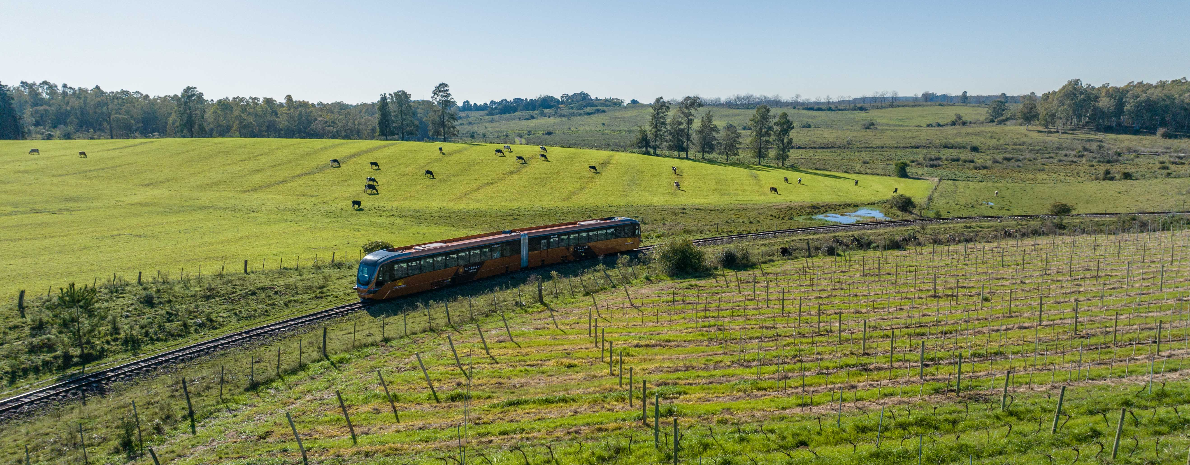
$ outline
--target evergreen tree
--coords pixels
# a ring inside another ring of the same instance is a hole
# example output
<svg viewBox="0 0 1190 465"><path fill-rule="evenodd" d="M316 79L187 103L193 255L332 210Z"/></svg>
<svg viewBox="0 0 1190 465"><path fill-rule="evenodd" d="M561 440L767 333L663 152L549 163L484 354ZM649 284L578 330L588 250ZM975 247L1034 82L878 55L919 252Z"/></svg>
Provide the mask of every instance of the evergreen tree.
<svg viewBox="0 0 1190 465"><path fill-rule="evenodd" d="M793 146L791 135L794 125L787 112L781 112L778 117L774 126L774 131L773 136L775 152L775 158L780 162L781 166L784 166L789 157L789 153Z"/></svg>
<svg viewBox="0 0 1190 465"><path fill-rule="evenodd" d="M704 160L706 154L715 152L718 139L719 128L714 122L712 112L708 110L702 116L696 134L698 149L701 155Z"/></svg>
<svg viewBox="0 0 1190 465"><path fill-rule="evenodd" d="M758 163L763 164L764 159L767 155L769 147L772 141L773 126L771 114L771 109L766 105L761 104L757 107L755 112L750 120L751 130L752 128L750 143L756 157Z"/></svg>
<svg viewBox="0 0 1190 465"><path fill-rule="evenodd" d="M634 142L635 147L643 150L646 154L650 153L651 145L650 138L647 130L643 127L638 127L638 134Z"/></svg>
<svg viewBox="0 0 1190 465"><path fill-rule="evenodd" d="M670 118L667 127L667 137L669 149L675 153L680 154L684 152L688 152L688 147L686 143L688 139L686 131L685 120L681 112L680 106L679 110L673 113Z"/></svg>
<svg viewBox="0 0 1190 465"><path fill-rule="evenodd" d="M652 104L652 112L649 123L649 129L651 140L651 144L654 156L657 152L657 149L663 145L667 131L667 118L669 110L669 104L661 97L657 97Z"/></svg>
<svg viewBox="0 0 1190 465"><path fill-rule="evenodd" d="M700 98L696 96L688 96L683 98L679 105L678 112L683 129L679 132L683 138L682 145L686 158L689 158L689 151L694 141L694 130L695 112L703 105Z"/></svg>
<svg viewBox="0 0 1190 465"><path fill-rule="evenodd" d="M393 134L394 124L387 94L382 93L377 106L378 117L377 121L378 129L378 135L386 140Z"/></svg>
<svg viewBox="0 0 1190 465"><path fill-rule="evenodd" d="M392 103L393 123L394 127L393 134L403 141L412 139L418 132L419 125L417 121L417 117L412 102L410 94L403 90L392 93Z"/></svg>
<svg viewBox="0 0 1190 465"><path fill-rule="evenodd" d="M7 87L0 83L0 139L7 140L16 140L23 139L24 134L20 119L10 94Z"/></svg>
<svg viewBox="0 0 1190 465"><path fill-rule="evenodd" d="M723 129L722 137L720 147L720 153L724 155L727 162L730 162L731 156L738 156L741 136L737 128L732 124L728 123Z"/></svg>
<svg viewBox="0 0 1190 465"><path fill-rule="evenodd" d="M434 137L438 137L442 141L446 141L449 137L457 136L458 132L456 124L458 115L454 108L456 103L451 94L448 84L444 83L440 83L434 89L431 96L432 110L431 133Z"/></svg>
<svg viewBox="0 0 1190 465"><path fill-rule="evenodd" d="M175 135L182 137L201 137L205 135L205 127L204 123L206 102L202 93L192 86L187 86L175 99L175 107L171 122Z"/></svg>

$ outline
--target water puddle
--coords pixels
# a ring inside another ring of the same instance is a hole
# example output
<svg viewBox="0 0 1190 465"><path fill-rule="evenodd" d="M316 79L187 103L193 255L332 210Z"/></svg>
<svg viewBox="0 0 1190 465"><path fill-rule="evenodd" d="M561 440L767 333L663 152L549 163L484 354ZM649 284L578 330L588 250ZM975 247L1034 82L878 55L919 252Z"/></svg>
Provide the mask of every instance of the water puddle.
<svg viewBox="0 0 1190 465"><path fill-rule="evenodd" d="M889 219L878 210L865 208L862 208L854 212L838 214L834 213L823 214L814 216L813 218L843 224L852 224L857 222L871 219L878 220Z"/></svg>

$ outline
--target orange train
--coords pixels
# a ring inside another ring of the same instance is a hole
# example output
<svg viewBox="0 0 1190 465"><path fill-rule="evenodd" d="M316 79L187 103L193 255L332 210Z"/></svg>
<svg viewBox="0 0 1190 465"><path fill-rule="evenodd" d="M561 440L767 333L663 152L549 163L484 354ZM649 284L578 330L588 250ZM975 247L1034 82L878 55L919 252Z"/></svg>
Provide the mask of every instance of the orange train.
<svg viewBox="0 0 1190 465"><path fill-rule="evenodd" d="M632 218L610 217L604 218L488 233L423 244L380 250L367 255L360 261L355 288L362 300L384 300L534 267L586 259L633 250L641 245L640 223Z"/></svg>

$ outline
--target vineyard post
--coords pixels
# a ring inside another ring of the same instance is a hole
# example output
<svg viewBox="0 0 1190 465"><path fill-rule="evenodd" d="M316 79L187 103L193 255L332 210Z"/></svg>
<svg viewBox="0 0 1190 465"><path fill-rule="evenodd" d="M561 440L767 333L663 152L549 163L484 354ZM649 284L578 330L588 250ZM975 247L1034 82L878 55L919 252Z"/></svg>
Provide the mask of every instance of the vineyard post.
<svg viewBox="0 0 1190 465"><path fill-rule="evenodd" d="M876 443L875 447L879 450L880 446L882 429L882 424L885 410L885 406L882 406L879 417L878 421L878 425Z"/></svg>
<svg viewBox="0 0 1190 465"><path fill-rule="evenodd" d="M452 336L447 333L448 343L457 366L465 377L470 381L470 376L467 372L462 366L456 350L454 346Z"/></svg>
<svg viewBox="0 0 1190 465"><path fill-rule="evenodd" d="M143 455L144 448L143 437L140 423L138 410L134 400L132 401L132 405L134 416L134 420L136 425L137 431L137 436L139 447ZM28 458L27 447L26 450L26 465L28 465Z"/></svg>
<svg viewBox="0 0 1190 465"><path fill-rule="evenodd" d="M674 439L673 448L673 461L674 465L678 465L679 461L679 437L678 420L675 416L673 419L673 435Z"/></svg>
<svg viewBox="0 0 1190 465"><path fill-rule="evenodd" d="M322 332L322 342L321 351L324 358L325 359L329 360L328 352L327 347L327 331L328 331L325 325Z"/></svg>
<svg viewBox="0 0 1190 465"><path fill-rule="evenodd" d="M444 312L449 326L454 327L452 320L449 310L449 301L444 300ZM539 299L540 297L540 281L539 284Z"/></svg>
<svg viewBox="0 0 1190 465"><path fill-rule="evenodd" d="M357 437L350 419L348 411L342 398L339 390L336 390L336 395L349 430L353 444L353 445L357 445Z"/></svg>
<svg viewBox="0 0 1190 465"><path fill-rule="evenodd" d="M243 271L246 276L248 273L248 260L244 260L243 265Z"/></svg>
<svg viewBox="0 0 1190 465"><path fill-rule="evenodd" d="M1010 368L1006 373L1005 380L1002 393L1001 402L1001 410L1005 412L1007 403L1006 405L1009 383L1012 373Z"/></svg>
<svg viewBox="0 0 1190 465"><path fill-rule="evenodd" d="M422 360L420 357L420 353L415 352L415 356L427 383L436 402L436 403L440 403L439 399Z"/></svg>
<svg viewBox="0 0 1190 465"><path fill-rule="evenodd" d="M387 385L382 375L381 371L377 369L377 374L385 395L386 400L389 402L393 412L395 420L398 424L400 422L398 413L391 395L388 390Z"/></svg>
<svg viewBox="0 0 1190 465"><path fill-rule="evenodd" d="M660 414L660 400L659 393L655 393L654 406L654 425L655 447L659 449L661 445L660 440L659 424Z"/></svg>
<svg viewBox="0 0 1190 465"><path fill-rule="evenodd" d="M956 390L956 395L961 394L961 386L962 364L962 353L959 353L958 356L957 365Z"/></svg>
<svg viewBox="0 0 1190 465"><path fill-rule="evenodd" d="M299 435L289 412L286 412L286 417L296 441L298 443L299 449L302 455L302 461L303 465L308 465L308 459ZM156 459L154 455L154 460L156 463Z"/></svg>
<svg viewBox="0 0 1190 465"><path fill-rule="evenodd" d="M87 454L85 439L81 422L79 422L78 427L80 438L80 446L83 452L84 464L89 464L89 460Z"/></svg>
<svg viewBox="0 0 1190 465"><path fill-rule="evenodd" d="M1051 434L1056 434L1059 424L1059 420L1061 415L1065 392L1066 392L1066 386L1062 386L1060 392L1058 401L1057 406L1055 411L1053 423L1051 429Z"/></svg>
<svg viewBox="0 0 1190 465"><path fill-rule="evenodd" d="M25 318L25 292L27 292L23 289L19 291L18 300L18 311L22 319Z"/></svg>
<svg viewBox="0 0 1190 465"><path fill-rule="evenodd" d="M504 326L506 330L506 333L511 342L515 344L520 347L519 343L516 342L513 338L507 321L504 313L501 309L500 313Z"/></svg>
<svg viewBox="0 0 1190 465"><path fill-rule="evenodd" d="M1111 459L1114 460L1116 459L1120 441L1122 435L1125 418L1125 416L1127 409L1125 408L1121 408L1120 418L1118 423L1112 449Z"/></svg>
<svg viewBox="0 0 1190 465"><path fill-rule="evenodd" d="M480 326L477 320L476 322L477 331L481 339L481 343L482 343L486 354L491 358L493 362L498 363L498 361L491 354L488 346L486 343L486 339Z"/></svg>
<svg viewBox="0 0 1190 465"><path fill-rule="evenodd" d="M223 397L224 375L224 366L222 365L220 366L219 387L219 397L221 404L223 401Z"/></svg>
<svg viewBox="0 0 1190 465"><path fill-rule="evenodd" d="M182 386L187 404L188 411L188 415L190 422L190 427L192 434L196 434L195 416L187 386L186 380L184 376L182 378Z"/></svg>
<svg viewBox="0 0 1190 465"><path fill-rule="evenodd" d="M642 412L642 421L644 425L648 425L647 393L647 380L642 379L642 392L641 396Z"/></svg>

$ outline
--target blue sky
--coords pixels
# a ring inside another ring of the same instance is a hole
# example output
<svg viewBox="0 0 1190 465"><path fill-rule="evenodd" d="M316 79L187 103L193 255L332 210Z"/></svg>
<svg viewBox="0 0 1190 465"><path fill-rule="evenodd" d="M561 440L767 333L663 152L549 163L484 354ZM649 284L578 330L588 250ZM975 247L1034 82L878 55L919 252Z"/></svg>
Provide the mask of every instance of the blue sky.
<svg viewBox="0 0 1190 465"><path fill-rule="evenodd" d="M1095 84L1176 79L1190 75L1190 1L972 2L768 2L530 1L500 2L461 0L446 2L357 1L283 2L239 1L168 2L0 0L0 44L0 82L42 81L170 95L191 84L210 98L241 95L281 97L287 94L313 101L373 101L380 93L404 89L423 99L437 82L448 82L459 102L586 91L597 96L645 99L689 95L726 96L738 93L777 94L787 97L858 96L884 90L910 95L924 91L1016 94L1054 89L1073 77Z"/></svg>

